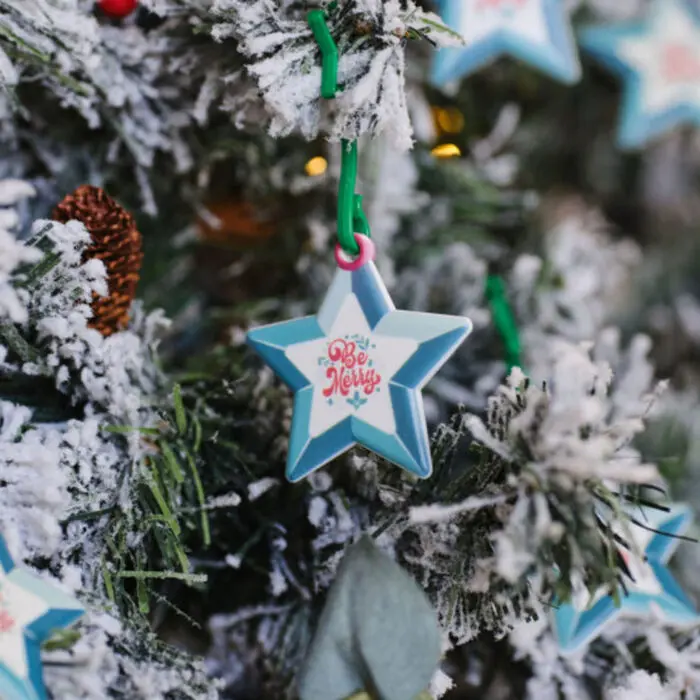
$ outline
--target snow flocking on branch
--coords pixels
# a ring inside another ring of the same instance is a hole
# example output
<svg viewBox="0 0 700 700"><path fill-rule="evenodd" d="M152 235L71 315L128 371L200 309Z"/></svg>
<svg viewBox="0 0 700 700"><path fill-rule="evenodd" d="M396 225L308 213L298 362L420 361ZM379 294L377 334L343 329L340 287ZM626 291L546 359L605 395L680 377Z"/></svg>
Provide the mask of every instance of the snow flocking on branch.
<svg viewBox="0 0 700 700"><path fill-rule="evenodd" d="M605 324L610 322L631 287L631 281L641 262L641 251L635 243L628 239L613 242L601 214L577 201L564 200L551 207L553 222L546 230L544 260L529 254L522 255L517 259L509 276L509 284L521 324L521 334L528 368L534 371L541 361L546 369L547 347L551 338L559 336L574 342L595 340Z"/></svg>
<svg viewBox="0 0 700 700"><path fill-rule="evenodd" d="M8 376L52 376L57 387L84 405L85 418L56 423L32 423L32 408L0 400L0 468L3 484L0 493L0 530L16 560L26 567L39 560L50 561L52 575L42 568L35 573L84 599L89 611L77 627L81 638L70 652L54 651L45 678L55 700L107 700L118 695L139 700L164 700L176 692L183 698L214 700L218 697L217 685L207 678L200 663L174 651L156 651L158 645L119 620L118 614L104 594L95 564L100 561L105 547L105 532L100 519L71 519L74 515L116 505L128 512L134 503L130 479L137 479L147 449L136 431L125 438L103 431L105 425L153 426L157 418L151 403L161 381L151 351L165 322L159 312L146 316L135 307L130 328L106 338L88 327L92 294L107 292L104 264L96 260L82 261L82 255L91 238L81 223L36 222L34 242L43 250L15 240L10 233L0 239L14 255L8 258L4 295L23 277L14 270L15 263L37 263L47 250L58 258L52 268L32 284L31 294L16 295L0 322L13 324L37 338L43 350L40 358L22 364L0 343L0 353ZM30 191L27 187L5 182L0 190L3 205Z"/></svg>
<svg viewBox="0 0 700 700"><path fill-rule="evenodd" d="M572 655L563 655L545 609L540 607L538 620L533 622L523 620L517 621L508 637L516 660L526 660L532 671L526 690L526 700L597 700L630 700L634 698L652 698L662 700L676 700L682 697L696 697L700 689L700 631L697 627L681 632L671 633L660 618L635 619L627 618L616 621L603 631L599 640L584 647ZM636 668L640 657L654 660L652 665L645 659L644 669Z"/></svg>
<svg viewBox="0 0 700 700"><path fill-rule="evenodd" d="M26 321L27 315L25 306L26 300L26 293L21 290L17 290L11 282L11 276L20 265L37 262L42 256L41 252L35 248L21 244L11 232L17 225L18 217L12 206L24 198L34 195L34 189L29 184L19 180L0 180L0 321L7 317L11 322L20 323Z"/></svg>
<svg viewBox="0 0 700 700"><path fill-rule="evenodd" d="M592 480L602 483L608 481L624 484L644 484L659 481L656 466L643 464L638 453L630 446L631 439L644 428L642 421L650 401L649 386L643 387L647 401L637 401L640 397L628 397L629 407L620 417L613 410L616 392L608 394L613 377L609 365L591 362L588 349L560 342L554 344L546 390L524 382L524 377L515 370L510 376L508 388L503 388L500 397L490 404L488 430L474 418L467 419L475 437L509 461L521 461L524 468L517 491L518 499L502 532L496 535L496 571L505 579L513 582L526 571L529 563L536 560L538 548L543 541L569 537L572 549L577 548L577 541L566 529L565 524L552 520L546 501L549 492L575 505L583 496L591 510L587 519L585 508L580 515L592 525L593 501L586 485ZM533 522L530 499L534 499L534 512L538 514ZM529 493L534 486L534 496Z"/></svg>
<svg viewBox="0 0 700 700"><path fill-rule="evenodd" d="M296 132L311 140L323 132L332 140L346 139L355 140L366 134L385 134L395 147L406 150L412 146L412 131L405 94L405 43L408 36L430 33L431 40L444 45L455 42L454 34L443 28L439 17L419 9L412 0L401 4L398 0L351 0L336 11L328 12L328 27L339 48L338 80L341 90L329 106L328 115L320 94L321 78L321 54L304 15L293 8L291 2L273 3L263 0L216 0L213 12L218 21L213 30L214 38L221 41L231 38L237 39L238 50L245 56L247 71L257 84L270 119L269 132L276 137ZM249 91L243 91L240 104L248 109ZM229 104L235 109L235 97Z"/></svg>
<svg viewBox="0 0 700 700"><path fill-rule="evenodd" d="M630 442L644 428L644 420L654 397L645 355L632 353L626 372L615 383L609 365L591 358L591 348L561 341L553 344L547 363L551 369L543 384L528 381L519 370L513 370L504 386L490 399L486 422L471 414L464 417L464 425L482 447L483 457L474 469L475 488L464 502L413 508L408 532L416 538L405 559L433 595L441 618L454 639L464 642L486 628L501 633L524 616L524 609L537 607L537 598L547 599L563 582L554 571L586 571L589 584L609 585L616 580L617 572L608 570L601 553L611 542L594 515L609 498L605 483L634 484L659 483L657 467L644 463ZM566 517L562 519L561 503L567 503ZM628 377L643 377L645 381L631 381Z"/></svg>
<svg viewBox="0 0 700 700"><path fill-rule="evenodd" d="M155 209L146 173L158 151L171 154L178 172L191 168L192 162L182 130L193 123L189 95L192 87L187 72L169 69L174 49L171 37L141 28L134 22L127 22L118 28L98 21L94 3L81 0L67 0L57 3L50 0L4 0L0 17L0 93L0 141L8 151L17 153L16 163L9 172L36 170L20 142L29 136L35 145L35 156L54 176L65 177L66 170L80 168L70 157L89 162L95 176L102 178L104 169L118 161L134 166L141 185L144 208L152 213ZM53 111L58 106L63 111L61 123L74 124L75 114L90 129L105 128L108 133L106 147L88 153L64 134L57 138L52 131L54 122L34 121L34 112ZM23 108L21 89L24 84L30 84L34 102L32 110Z"/></svg>
<svg viewBox="0 0 700 700"><path fill-rule="evenodd" d="M605 695L606 700L672 700L678 697L676 689L670 688L664 685L657 674L651 674L642 670L637 670L631 674L624 685L614 688Z"/></svg>

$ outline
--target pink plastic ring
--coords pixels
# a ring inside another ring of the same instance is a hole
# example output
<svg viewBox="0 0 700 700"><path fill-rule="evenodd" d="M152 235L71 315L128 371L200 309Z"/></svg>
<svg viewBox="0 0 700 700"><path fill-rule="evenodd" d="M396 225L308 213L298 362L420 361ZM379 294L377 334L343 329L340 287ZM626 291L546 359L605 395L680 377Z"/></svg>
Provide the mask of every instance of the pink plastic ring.
<svg viewBox="0 0 700 700"><path fill-rule="evenodd" d="M357 256L353 258L349 257L343 250L339 243L335 245L335 258L338 266L343 270L352 272L357 270L367 263L375 260L376 247L372 239L362 234L355 233L354 237L359 248L359 252Z"/></svg>

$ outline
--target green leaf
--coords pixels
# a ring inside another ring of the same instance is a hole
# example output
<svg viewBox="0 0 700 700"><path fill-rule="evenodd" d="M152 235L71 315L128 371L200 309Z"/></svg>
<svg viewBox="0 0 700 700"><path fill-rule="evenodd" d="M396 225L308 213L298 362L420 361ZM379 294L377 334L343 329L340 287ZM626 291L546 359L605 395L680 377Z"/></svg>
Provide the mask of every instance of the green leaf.
<svg viewBox="0 0 700 700"><path fill-rule="evenodd" d="M80 639L81 634L78 630L72 629L68 629L64 630L59 630L54 633L51 638L42 645L42 649L45 651L68 650Z"/></svg>
<svg viewBox="0 0 700 700"><path fill-rule="evenodd" d="M145 615L149 612L150 608L148 591L146 586L145 579L141 578L136 578L137 590L137 596L140 612Z"/></svg>
<svg viewBox="0 0 700 700"><path fill-rule="evenodd" d="M40 354L38 350L29 344L14 325L9 323L0 324L0 338L7 346L11 350L24 362L38 363L40 360Z"/></svg>
<svg viewBox="0 0 700 700"><path fill-rule="evenodd" d="M170 510L169 506L160 489L155 475L150 475L152 476L145 481L149 488L161 511L172 531L177 538L181 533L180 526Z"/></svg>
<svg viewBox="0 0 700 700"><path fill-rule="evenodd" d="M191 471L200 508L200 513L202 533L205 547L211 546L211 535L208 514L206 510L205 495L204 488L194 459L188 452L186 455Z"/></svg>
<svg viewBox="0 0 700 700"><path fill-rule="evenodd" d="M34 285L60 263L61 257L59 254L52 252L45 255L40 262L30 268L16 286L26 288Z"/></svg>
<svg viewBox="0 0 700 700"><path fill-rule="evenodd" d="M439 663L441 652L441 635L435 614L424 592L402 568L378 550L370 538L365 537L349 549L339 568L299 678L301 700L341 700L365 691L375 700L404 700L418 696L425 691Z"/></svg>
<svg viewBox="0 0 700 700"><path fill-rule="evenodd" d="M161 434L159 430L154 428L110 425L103 425L101 429L107 432L117 434L128 434L134 432L138 432L145 435L157 436Z"/></svg>
<svg viewBox="0 0 700 700"><path fill-rule="evenodd" d="M451 28L441 23L440 23L423 16L418 20L430 29L433 29L440 33L446 34L463 43L465 42L464 37L459 33L455 31Z"/></svg>
<svg viewBox="0 0 700 700"><path fill-rule="evenodd" d="M196 454L199 451L202 439L202 428L201 424L199 420L196 416L193 416L194 433L194 437L193 450Z"/></svg>
<svg viewBox="0 0 700 700"><path fill-rule="evenodd" d="M159 444L164 460L176 483L181 485L184 481L184 475L177 458L170 446L166 442L162 441Z"/></svg>
<svg viewBox="0 0 700 700"><path fill-rule="evenodd" d="M173 391L173 399L176 422L177 428L180 435L184 435L187 429L187 422L184 405L182 399L181 392L181 388L179 384L175 384Z"/></svg>
<svg viewBox="0 0 700 700"><path fill-rule="evenodd" d="M208 580L206 574L192 574L169 571L134 571L126 570L118 573L117 578L123 578L149 580L176 580L183 581L190 585L203 584Z"/></svg>

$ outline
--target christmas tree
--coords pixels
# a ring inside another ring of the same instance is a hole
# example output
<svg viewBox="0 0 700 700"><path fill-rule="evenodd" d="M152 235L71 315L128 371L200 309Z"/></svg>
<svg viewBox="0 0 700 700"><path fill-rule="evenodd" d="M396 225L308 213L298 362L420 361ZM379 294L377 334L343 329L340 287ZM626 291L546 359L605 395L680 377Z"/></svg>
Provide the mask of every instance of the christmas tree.
<svg viewBox="0 0 700 700"><path fill-rule="evenodd" d="M700 503L700 320L696 232L700 218L700 6L690 0L0 0L0 697L12 700L370 700L489 699L616 700L700 698L700 551L692 518Z"/></svg>

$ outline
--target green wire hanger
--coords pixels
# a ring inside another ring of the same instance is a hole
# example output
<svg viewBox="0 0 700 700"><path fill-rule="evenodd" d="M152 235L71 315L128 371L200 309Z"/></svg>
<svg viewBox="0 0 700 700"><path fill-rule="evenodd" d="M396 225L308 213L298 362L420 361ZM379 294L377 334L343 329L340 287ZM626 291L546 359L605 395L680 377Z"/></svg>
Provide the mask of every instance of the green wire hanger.
<svg viewBox="0 0 700 700"><path fill-rule="evenodd" d="M362 207L362 196L355 193L358 165L358 157L357 142L343 139L341 143L341 171L338 196L337 233L340 246L347 253L354 255L359 254L359 248L355 240L354 234L359 233L367 236L371 235L368 221ZM308 12L307 21L322 54L322 77L321 94L324 99L333 99L338 91L337 79L339 55L337 47L326 23L326 13L322 10L318 9Z"/></svg>
<svg viewBox="0 0 700 700"><path fill-rule="evenodd" d="M516 366L521 367L521 347L518 328L513 312L507 297L505 283L500 275L492 273L487 276L486 287L486 296L491 308L493 323L500 336L504 346L506 363L509 371Z"/></svg>
<svg viewBox="0 0 700 700"><path fill-rule="evenodd" d="M322 75L321 94L324 99L333 99L338 89L337 81L339 54L337 46L326 24L326 15L324 10L317 9L309 12L307 16L307 21L322 54Z"/></svg>

